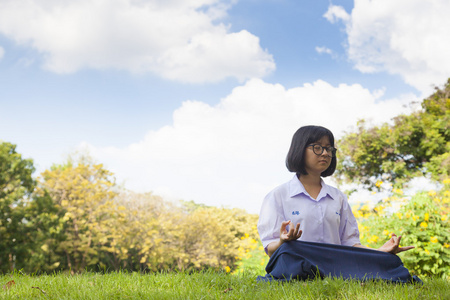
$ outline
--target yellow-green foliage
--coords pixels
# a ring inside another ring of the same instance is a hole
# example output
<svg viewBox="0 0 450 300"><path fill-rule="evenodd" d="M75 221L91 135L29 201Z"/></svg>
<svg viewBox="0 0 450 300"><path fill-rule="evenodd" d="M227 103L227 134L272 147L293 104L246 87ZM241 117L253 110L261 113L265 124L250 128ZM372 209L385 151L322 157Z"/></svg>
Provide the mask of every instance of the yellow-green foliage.
<svg viewBox="0 0 450 300"><path fill-rule="evenodd" d="M242 210L200 206L191 211L172 205L168 210L164 211L158 216L159 224L151 233L143 236L143 246L140 252L141 256L140 263L144 264L149 270L196 270L207 268L223 269L228 270L233 267L242 241L241 238L246 236L247 228L253 226L250 224L256 224L257 216L248 214Z"/></svg>
<svg viewBox="0 0 450 300"><path fill-rule="evenodd" d="M405 266L413 273L419 275L436 275L450 278L450 178L443 180L443 188L439 191L433 191L418 193L410 199L402 196L402 191L398 189L393 190L393 196L382 201L372 208L365 204L354 212L358 220L362 243L370 247L376 248L380 246L394 233L402 236L401 245L415 246L416 248L400 254Z"/></svg>
<svg viewBox="0 0 450 300"><path fill-rule="evenodd" d="M38 231L35 248L30 250L26 271L49 271L70 269L73 273L85 270L118 270L122 269L146 271L179 270L193 271L207 268L220 269L230 272L236 268L236 261L241 259L240 253L247 245L250 240L256 242L258 236L256 231L257 215L251 215L242 210L211 207L190 202L170 203L150 193L139 194L119 189L115 184L111 173L98 164L84 160L77 163L70 162L43 172L38 180L39 184L35 194L35 200L29 204L30 215L34 214L34 218ZM38 203L43 203L48 207L44 212L38 212Z"/></svg>
<svg viewBox="0 0 450 300"><path fill-rule="evenodd" d="M65 165L55 167L42 173L36 193L49 196L53 202L64 214L60 220L63 225L59 230L63 230L64 238L56 245L45 243L40 248L45 252L54 251L64 253L66 267L76 272L83 270L88 266L97 264L102 236L111 219L116 217L116 209L111 203L116 194L112 190L114 183L110 172L104 169L101 164L80 163L75 165L69 162ZM58 262L54 262L55 267L59 266ZM53 250L50 246L56 246Z"/></svg>

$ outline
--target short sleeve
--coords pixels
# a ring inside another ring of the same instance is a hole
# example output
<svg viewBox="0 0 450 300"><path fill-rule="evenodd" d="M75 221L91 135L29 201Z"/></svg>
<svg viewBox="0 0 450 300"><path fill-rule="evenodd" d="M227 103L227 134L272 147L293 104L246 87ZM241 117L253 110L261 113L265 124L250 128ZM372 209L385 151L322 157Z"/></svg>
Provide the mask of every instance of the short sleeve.
<svg viewBox="0 0 450 300"><path fill-rule="evenodd" d="M277 196L277 191L273 191L264 198L259 217L258 226L258 231L264 248L266 248L270 243L278 241L280 237L280 231L281 225L284 220L284 214L280 195Z"/></svg>
<svg viewBox="0 0 450 300"><path fill-rule="evenodd" d="M341 244L347 246L352 246L356 244L360 244L360 236L356 219L353 214L350 206L348 203L347 197L342 193L340 193L342 198L341 219L340 227L339 232L340 234Z"/></svg>

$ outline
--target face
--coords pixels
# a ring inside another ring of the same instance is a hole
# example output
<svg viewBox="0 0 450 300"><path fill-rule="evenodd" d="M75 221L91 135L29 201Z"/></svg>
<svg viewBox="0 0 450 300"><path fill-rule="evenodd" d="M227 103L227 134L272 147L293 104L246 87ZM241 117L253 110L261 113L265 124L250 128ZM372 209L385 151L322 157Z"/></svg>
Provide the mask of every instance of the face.
<svg viewBox="0 0 450 300"><path fill-rule="evenodd" d="M320 176L323 171L327 170L331 163L332 158L330 153L328 153L325 149L321 155L316 155L314 152L312 147L307 147L304 154L305 168L308 174L312 175L316 175ZM331 145L328 136L325 136L320 139L312 144L318 144L324 147L335 146Z"/></svg>

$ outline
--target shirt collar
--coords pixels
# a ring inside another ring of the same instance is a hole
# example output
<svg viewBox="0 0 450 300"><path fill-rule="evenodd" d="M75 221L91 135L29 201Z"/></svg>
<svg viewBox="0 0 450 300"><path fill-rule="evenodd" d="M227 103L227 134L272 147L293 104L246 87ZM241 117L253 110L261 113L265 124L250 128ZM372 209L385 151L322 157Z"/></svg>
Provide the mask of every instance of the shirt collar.
<svg viewBox="0 0 450 300"><path fill-rule="evenodd" d="M307 193L303 185L300 181L296 175L294 175L289 184L289 195L291 198L298 195L302 193L306 195ZM330 196L330 198L335 199L336 199L336 194L335 194L333 189L329 186L321 179L321 184L322 188L318 196L317 200L319 200L326 196L326 195Z"/></svg>

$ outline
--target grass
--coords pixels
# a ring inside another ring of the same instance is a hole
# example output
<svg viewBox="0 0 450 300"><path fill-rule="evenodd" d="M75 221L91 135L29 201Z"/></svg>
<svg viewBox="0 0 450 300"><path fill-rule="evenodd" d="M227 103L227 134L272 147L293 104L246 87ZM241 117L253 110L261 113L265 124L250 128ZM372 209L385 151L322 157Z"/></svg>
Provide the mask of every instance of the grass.
<svg viewBox="0 0 450 300"><path fill-rule="evenodd" d="M288 283L256 283L256 273L247 272L237 275L206 271L192 274L182 273L170 273L148 274L119 272L102 274L88 272L83 274L73 275L63 273L37 276L20 274L19 272L0 276L0 299L301 299L440 299L450 299L450 281L438 278L424 278L424 286L409 284L405 285L380 282L369 282L345 281L339 278L308 281L296 281Z"/></svg>

